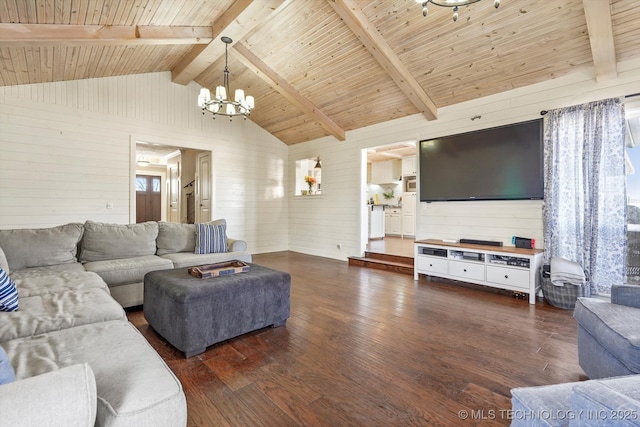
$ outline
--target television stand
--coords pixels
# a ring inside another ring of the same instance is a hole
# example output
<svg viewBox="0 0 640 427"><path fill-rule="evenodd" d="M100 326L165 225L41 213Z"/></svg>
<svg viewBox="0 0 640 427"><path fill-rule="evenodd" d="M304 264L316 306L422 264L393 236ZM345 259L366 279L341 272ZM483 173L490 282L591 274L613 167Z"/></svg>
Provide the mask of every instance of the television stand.
<svg viewBox="0 0 640 427"><path fill-rule="evenodd" d="M478 284L528 294L530 304L535 304L537 291L540 289L539 270L542 264L543 250L456 243L446 243L441 240L429 239L415 241L414 248L414 280L418 280L421 274Z"/></svg>

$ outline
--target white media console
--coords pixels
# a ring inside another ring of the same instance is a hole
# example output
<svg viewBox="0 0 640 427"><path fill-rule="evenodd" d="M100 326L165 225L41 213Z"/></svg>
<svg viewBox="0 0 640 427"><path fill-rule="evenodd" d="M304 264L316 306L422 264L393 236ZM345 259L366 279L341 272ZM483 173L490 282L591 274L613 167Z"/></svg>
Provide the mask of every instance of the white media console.
<svg viewBox="0 0 640 427"><path fill-rule="evenodd" d="M542 263L543 251L536 249L525 249L512 247L490 246L470 244L446 243L440 240L430 240L415 241L414 258L414 280L418 280L420 274L434 276L467 282L529 294L529 304L535 304L537 292L540 286L539 281L539 270Z"/></svg>

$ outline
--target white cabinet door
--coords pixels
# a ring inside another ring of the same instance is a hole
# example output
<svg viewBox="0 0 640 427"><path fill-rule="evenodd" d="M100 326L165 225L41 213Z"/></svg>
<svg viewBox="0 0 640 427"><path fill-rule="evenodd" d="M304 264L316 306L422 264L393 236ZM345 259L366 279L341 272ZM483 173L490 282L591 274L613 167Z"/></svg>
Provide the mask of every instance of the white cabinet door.
<svg viewBox="0 0 640 427"><path fill-rule="evenodd" d="M415 217L416 205L416 195L414 194L405 193L402 197L402 235L408 235L415 236L415 223L416 215Z"/></svg>
<svg viewBox="0 0 640 427"><path fill-rule="evenodd" d="M371 165L371 184L386 184L398 181L400 177L401 168L401 164L400 160L386 160L388 161L374 162Z"/></svg>
<svg viewBox="0 0 640 427"><path fill-rule="evenodd" d="M402 158L402 175L416 175L416 169L417 171L416 162L416 156L408 156Z"/></svg>
<svg viewBox="0 0 640 427"><path fill-rule="evenodd" d="M402 218L400 209L392 209L386 212L385 217L385 233L391 235L400 235L402 230L401 228Z"/></svg>

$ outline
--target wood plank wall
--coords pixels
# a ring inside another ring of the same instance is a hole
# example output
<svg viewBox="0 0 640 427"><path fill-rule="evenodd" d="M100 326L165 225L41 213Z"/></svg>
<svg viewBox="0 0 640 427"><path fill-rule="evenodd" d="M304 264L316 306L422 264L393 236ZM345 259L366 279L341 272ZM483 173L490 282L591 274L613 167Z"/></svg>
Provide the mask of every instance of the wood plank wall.
<svg viewBox="0 0 640 427"><path fill-rule="evenodd" d="M0 88L0 228L49 227L69 222L91 220L118 223L130 223L132 158L129 141L135 140L213 151L214 203L213 218L227 218L230 237L246 239L252 252L268 252L288 249L288 200L285 196L287 146L249 120L215 120L202 114L195 101L199 90L198 84L182 86L171 83L169 73L150 74ZM107 200L113 203L113 209L106 209Z"/></svg>
<svg viewBox="0 0 640 427"><path fill-rule="evenodd" d="M250 122L235 121L231 124L202 117L192 101L197 97L198 85L184 87L172 84L167 73L0 88L0 228L47 226L88 219L115 222L129 222L129 138L214 151L215 203L214 218L229 218L230 236L248 239L250 250L256 253L285 249L338 259L360 254L366 242L365 186L362 177L362 149L412 139L418 140L538 118L540 111L636 92L640 84L640 60L619 63L619 78L613 81L597 83L589 70L524 88L440 109L438 121L430 122L416 115L349 132L344 142L326 138L288 147ZM417 238L473 238L510 241L512 234L542 239L541 202L474 202L472 211L468 203L430 204L420 203L418 207ZM323 159L323 196L304 198L294 195L295 160L317 156ZM114 210L105 210L107 197L114 200ZM469 120L476 115L483 116L478 120Z"/></svg>
<svg viewBox="0 0 640 427"><path fill-rule="evenodd" d="M287 191L291 197L289 221L291 225L289 244L290 250L336 258L361 254L367 239L365 200L366 187L361 180L362 149L410 140L421 140L539 118L541 110L548 110L606 98L637 93L640 86L640 60L618 63L619 77L613 81L596 83L593 71L588 69L569 76L440 109L439 120L428 122L419 114L348 132L346 141L340 143L329 137L291 146L289 152L289 166L294 165L296 160L319 156L323 159L323 199L295 197L293 186ZM419 203L416 233L418 239L435 238L498 240L510 246L512 235L535 238L537 247L543 247L542 201L465 202ZM294 181L295 172L289 169L289 180ZM470 120L479 114L481 119Z"/></svg>

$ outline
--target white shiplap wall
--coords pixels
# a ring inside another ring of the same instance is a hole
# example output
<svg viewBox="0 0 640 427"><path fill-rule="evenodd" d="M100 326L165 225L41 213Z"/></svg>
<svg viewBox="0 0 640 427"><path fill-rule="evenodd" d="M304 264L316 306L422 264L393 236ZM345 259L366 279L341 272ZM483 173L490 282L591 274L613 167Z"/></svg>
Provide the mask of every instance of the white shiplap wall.
<svg viewBox="0 0 640 427"><path fill-rule="evenodd" d="M170 73L149 74L0 88L0 228L48 227L74 221L83 222L88 219L105 222L126 223L131 222L132 176L135 172L131 147L136 140L213 151L213 218L227 218L230 237L245 239L253 253L287 250L288 246L288 209L286 164L288 147L249 120L213 120L202 115L195 102L199 89L197 83L183 86L170 83ZM107 202L112 202L113 208L107 209Z"/></svg>
<svg viewBox="0 0 640 427"><path fill-rule="evenodd" d="M429 122L420 114L348 132L346 141L339 142L332 138L325 138L289 147L289 180L295 179L290 168L301 158L320 156L323 161L323 199L295 197L290 187L289 246L292 250L340 259L353 255L361 255L367 241L366 230L365 192L362 149L413 139L420 140L540 118L540 110L548 110L606 98L632 94L640 91L640 59L618 64L618 78L612 81L596 83L592 68L565 77L440 109L438 120ZM535 238L537 247L543 247L542 201L478 202L419 203L416 233L416 239L437 238L499 240L510 246L512 235ZM482 116L479 120L469 120L476 115Z"/></svg>

